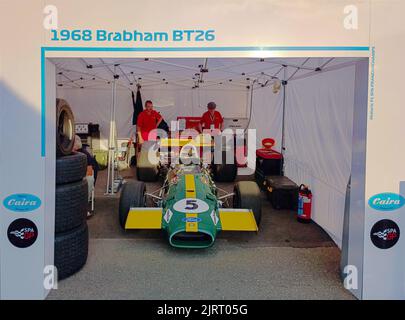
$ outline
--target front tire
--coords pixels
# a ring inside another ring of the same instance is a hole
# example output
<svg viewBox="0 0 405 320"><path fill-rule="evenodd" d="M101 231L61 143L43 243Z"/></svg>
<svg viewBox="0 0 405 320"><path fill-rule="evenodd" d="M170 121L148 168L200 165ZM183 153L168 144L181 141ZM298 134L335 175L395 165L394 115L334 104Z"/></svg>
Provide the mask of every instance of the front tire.
<svg viewBox="0 0 405 320"><path fill-rule="evenodd" d="M129 211L131 207L145 207L146 200L145 196L146 188L145 183L138 181L130 181L123 185L120 197L119 206L119 223L124 230Z"/></svg>
<svg viewBox="0 0 405 320"><path fill-rule="evenodd" d="M235 184L234 191L233 203L233 207L235 208L252 209L256 222L257 226L260 226L262 212L261 211L261 203L260 190L256 183L251 181L243 181Z"/></svg>

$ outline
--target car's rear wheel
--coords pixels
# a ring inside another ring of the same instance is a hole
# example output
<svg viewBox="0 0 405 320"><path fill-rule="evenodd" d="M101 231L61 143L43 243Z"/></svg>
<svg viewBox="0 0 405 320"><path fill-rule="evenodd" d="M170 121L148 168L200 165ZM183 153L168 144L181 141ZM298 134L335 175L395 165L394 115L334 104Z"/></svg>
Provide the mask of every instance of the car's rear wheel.
<svg viewBox="0 0 405 320"><path fill-rule="evenodd" d="M227 152L223 150L222 155L222 163L220 164L212 164L212 169L213 177L216 182L232 182L236 179L237 173L237 165L235 159L234 159L233 163L226 164L226 156Z"/></svg>
<svg viewBox="0 0 405 320"><path fill-rule="evenodd" d="M249 181L244 181L240 182L237 182L234 187L233 207L235 208L252 209L256 222L257 226L260 226L262 212L261 211L261 201L260 192L259 188L255 182Z"/></svg>
<svg viewBox="0 0 405 320"><path fill-rule="evenodd" d="M151 159L148 157L155 155L154 150L153 152L154 144L151 142L144 142L136 163L136 167L137 179L141 181L149 182L153 182L158 180L159 174L159 170L158 166L157 159Z"/></svg>
<svg viewBox="0 0 405 320"><path fill-rule="evenodd" d="M145 195L146 189L145 183L138 181L130 181L125 183L122 189L120 197L119 206L119 222L122 228L125 229L125 225L128 215L129 211L131 207L144 207L146 203L146 199Z"/></svg>

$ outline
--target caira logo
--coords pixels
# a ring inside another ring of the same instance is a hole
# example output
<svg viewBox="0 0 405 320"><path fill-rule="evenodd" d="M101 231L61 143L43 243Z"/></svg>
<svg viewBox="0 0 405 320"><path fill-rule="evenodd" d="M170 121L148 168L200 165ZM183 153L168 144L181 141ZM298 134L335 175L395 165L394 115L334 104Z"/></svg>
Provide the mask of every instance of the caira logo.
<svg viewBox="0 0 405 320"><path fill-rule="evenodd" d="M41 201L37 196L30 194L14 194L5 198L3 202L4 207L12 211L19 212L27 212L32 211L38 209L41 205Z"/></svg>
<svg viewBox="0 0 405 320"><path fill-rule="evenodd" d="M369 206L374 209L381 211L391 211L396 210L400 208L405 204L405 200L404 197L399 194L393 193L381 193L371 197L368 202Z"/></svg>

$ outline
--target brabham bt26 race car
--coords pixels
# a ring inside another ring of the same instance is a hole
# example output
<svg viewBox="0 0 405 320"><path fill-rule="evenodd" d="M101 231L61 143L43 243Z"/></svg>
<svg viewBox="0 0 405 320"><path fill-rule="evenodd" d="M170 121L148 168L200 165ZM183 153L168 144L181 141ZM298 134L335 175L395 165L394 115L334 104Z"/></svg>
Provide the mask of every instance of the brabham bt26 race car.
<svg viewBox="0 0 405 320"><path fill-rule="evenodd" d="M174 247L185 248L207 248L214 244L217 234L221 231L246 231L257 232L261 217L261 209L260 192L256 182L246 181L237 182L232 193L228 193L216 186L212 176L212 167L204 164L189 164L179 163L165 166L163 187L151 193L147 193L145 183L141 181L128 181L123 187L120 198L119 211L119 219L121 226L125 229L163 229L167 234L169 243ZM152 199L157 207L145 207L147 197ZM146 173L142 167L140 173L138 170L138 178ZM228 167L223 173L234 170ZM157 170L149 166L149 170ZM232 208L229 206L232 198ZM139 158L142 159L142 150Z"/></svg>

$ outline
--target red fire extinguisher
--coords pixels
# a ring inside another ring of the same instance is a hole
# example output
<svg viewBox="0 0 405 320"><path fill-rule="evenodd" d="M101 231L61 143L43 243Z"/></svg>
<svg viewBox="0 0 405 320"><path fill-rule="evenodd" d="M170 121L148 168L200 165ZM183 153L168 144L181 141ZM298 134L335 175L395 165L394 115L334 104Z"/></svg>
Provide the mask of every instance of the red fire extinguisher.
<svg viewBox="0 0 405 320"><path fill-rule="evenodd" d="M298 199L298 211L297 220L302 223L310 223L311 219L312 194L311 190L306 185L302 184L299 188Z"/></svg>

